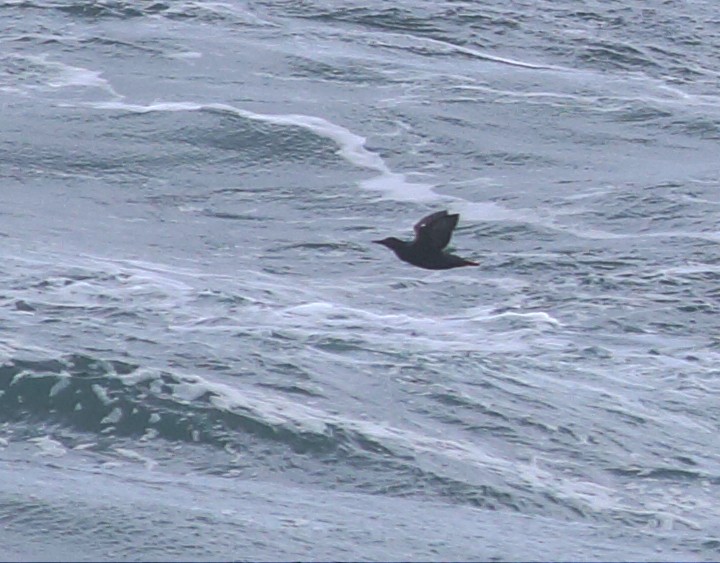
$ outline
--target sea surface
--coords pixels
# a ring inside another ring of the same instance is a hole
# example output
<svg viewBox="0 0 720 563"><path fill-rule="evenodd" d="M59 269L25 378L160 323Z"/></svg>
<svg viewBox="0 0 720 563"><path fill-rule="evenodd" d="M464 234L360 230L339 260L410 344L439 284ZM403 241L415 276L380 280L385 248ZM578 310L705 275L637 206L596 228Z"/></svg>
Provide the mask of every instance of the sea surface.
<svg viewBox="0 0 720 563"><path fill-rule="evenodd" d="M700 0L283 1L0 0L0 560L629 560L718 560L720 556L720 22L717 2ZM389 236L410 237L416 220L442 208L461 215L451 246L482 267L433 272L411 267L371 240Z"/></svg>

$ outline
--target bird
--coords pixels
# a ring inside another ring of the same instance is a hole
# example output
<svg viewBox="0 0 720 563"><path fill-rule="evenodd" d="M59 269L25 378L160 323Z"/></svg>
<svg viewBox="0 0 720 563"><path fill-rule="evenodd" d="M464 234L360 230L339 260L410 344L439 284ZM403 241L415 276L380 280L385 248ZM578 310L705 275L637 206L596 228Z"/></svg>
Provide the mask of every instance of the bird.
<svg viewBox="0 0 720 563"><path fill-rule="evenodd" d="M393 251L399 259L418 267L433 270L441 270L467 266L479 266L477 262L470 261L455 255L443 251L450 241L453 231L459 221L459 214L449 214L447 209L429 214L414 225L415 239L409 242L392 237L371 241L387 247Z"/></svg>

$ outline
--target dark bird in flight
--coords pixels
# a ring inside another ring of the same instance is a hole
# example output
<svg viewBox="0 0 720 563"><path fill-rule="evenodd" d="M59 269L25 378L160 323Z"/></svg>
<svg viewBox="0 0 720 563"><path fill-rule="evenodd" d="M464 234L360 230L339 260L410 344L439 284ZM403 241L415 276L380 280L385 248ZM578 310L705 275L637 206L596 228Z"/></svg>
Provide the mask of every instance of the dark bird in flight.
<svg viewBox="0 0 720 563"><path fill-rule="evenodd" d="M445 209L429 215L420 220L414 227L415 237L410 243L393 237L372 241L387 247L394 251L398 258L415 266L427 269L436 270L448 269L465 266L478 266L478 263L466 260L460 257L443 251L450 241L453 231L457 224L459 218L459 214L449 214Z"/></svg>

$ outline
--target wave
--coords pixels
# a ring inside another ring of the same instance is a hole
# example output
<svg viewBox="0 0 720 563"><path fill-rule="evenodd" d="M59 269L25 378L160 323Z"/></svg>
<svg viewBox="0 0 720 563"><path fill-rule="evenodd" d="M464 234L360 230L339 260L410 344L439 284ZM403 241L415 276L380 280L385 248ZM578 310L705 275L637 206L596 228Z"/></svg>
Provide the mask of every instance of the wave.
<svg viewBox="0 0 720 563"><path fill-rule="evenodd" d="M377 421L353 419L289 400L281 395L138 366L125 362L75 354L42 361L9 360L0 367L0 420L13 423L12 440L31 439L45 456L62 456L70 449L94 448L154 468L157 442L182 442L227 453L225 461L219 461L216 454L201 454L195 461L196 469L234 476L240 467L254 467L253 456L261 468L292 456L294 466L304 467L306 479L325 479L331 475L354 475L345 485L350 490L395 496L422 495L473 506L547 514L547 497L552 499L554 513L601 513L609 508L613 514L623 507L607 488L602 490L605 506L597 507L598 486L590 492L582 480L558 479L535 464L505 457L488 445L432 436ZM52 429L57 424L81 433L72 435Z"/></svg>

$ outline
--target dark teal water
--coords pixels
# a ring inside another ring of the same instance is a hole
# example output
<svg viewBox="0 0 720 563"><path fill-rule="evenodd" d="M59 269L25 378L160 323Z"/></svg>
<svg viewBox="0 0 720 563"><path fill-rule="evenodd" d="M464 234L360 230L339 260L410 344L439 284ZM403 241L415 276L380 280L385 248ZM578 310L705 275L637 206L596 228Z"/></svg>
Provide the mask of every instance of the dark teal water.
<svg viewBox="0 0 720 563"><path fill-rule="evenodd" d="M719 21L711 4L570 2L335 4L330 3L81 2L0 2L4 48L0 54L0 235L3 267L0 273L0 558L15 560L337 559L402 560L454 559L717 560L720 459L717 454L720 266L718 249ZM413 269L370 241L382 236L408 236L419 217L444 207L462 215L451 245L483 267L437 272Z"/></svg>

